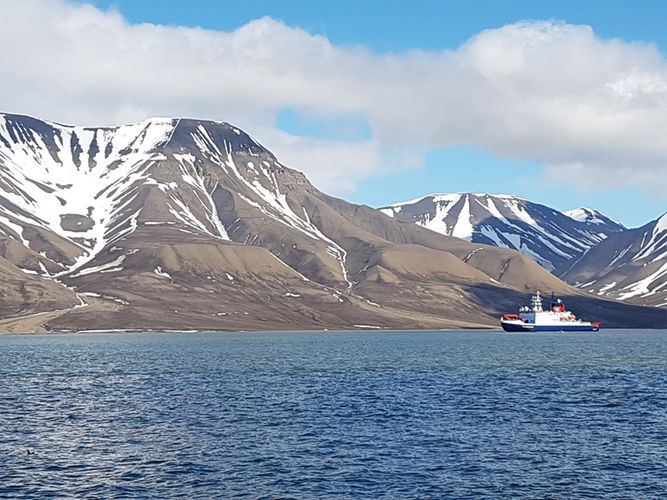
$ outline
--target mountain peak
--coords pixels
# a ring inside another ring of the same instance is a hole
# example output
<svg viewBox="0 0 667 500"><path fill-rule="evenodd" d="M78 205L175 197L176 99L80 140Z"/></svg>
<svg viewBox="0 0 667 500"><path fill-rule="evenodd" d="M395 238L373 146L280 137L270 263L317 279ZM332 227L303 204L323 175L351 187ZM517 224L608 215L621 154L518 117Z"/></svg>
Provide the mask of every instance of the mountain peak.
<svg viewBox="0 0 667 500"><path fill-rule="evenodd" d="M211 153L224 153L225 148L239 152L244 152L251 155L266 155L276 159L271 153L252 138L249 134L227 122L186 118L180 118L175 121L173 129L165 145L173 148L188 149L192 147Z"/></svg>
<svg viewBox="0 0 667 500"><path fill-rule="evenodd" d="M55 234L73 248L73 257L56 262L64 269L74 270L84 265L121 236L135 230L157 205L162 213L162 221L172 226L182 224L186 229L217 238L228 238L215 212L211 196L217 185L213 181L220 173L211 171L215 166L231 174L238 183L253 191L248 199L267 197L271 203L279 195L275 174L276 158L243 131L225 122L192 119L155 117L138 122L114 127L86 127L55 124L28 116L0 113L0 162L6 174L0 195L0 208L11 207L12 215L6 219L11 226L19 213L21 222L14 231L18 236L25 231L25 225ZM175 187L183 181L190 191L186 195L196 201L187 206L183 200L186 190ZM153 200L150 211L143 205L145 196ZM0 222L5 220L0 209ZM179 215L186 210L187 216Z"/></svg>
<svg viewBox="0 0 667 500"><path fill-rule="evenodd" d="M477 243L483 243L518 250L534 259L549 270L553 269L564 262L579 255L605 238L610 233L623 230L622 226L607 218L599 212L591 209L582 209L572 216L510 194L462 193L437 193L414 200L381 208L381 212L405 222L413 222L437 232L462 238Z"/></svg>
<svg viewBox="0 0 667 500"><path fill-rule="evenodd" d="M175 117L160 117L162 116L147 117L141 120L122 124L104 125L73 125L40 118L29 115L5 112L0 112L0 118L8 121L19 122L28 126L37 124L46 125L56 128L63 129L106 130L113 130L125 127L153 125L159 125L163 126L172 125L181 118Z"/></svg>
<svg viewBox="0 0 667 500"><path fill-rule="evenodd" d="M667 212L660 217L656 220L656 225L654 230L657 232L667 231Z"/></svg>
<svg viewBox="0 0 667 500"><path fill-rule="evenodd" d="M383 208L396 207L415 204L426 200L438 202L439 201L449 201L453 199L459 199L464 197L485 198L512 199L519 200L524 200L518 196L507 194L494 194L484 193L462 192L451 193L437 192L438 193L433 193L410 200L389 205Z"/></svg>
<svg viewBox="0 0 667 500"><path fill-rule="evenodd" d="M598 210L586 207L582 207L564 211L562 213L574 220L591 224L600 225L607 225L612 223L622 227L621 224L608 217Z"/></svg>

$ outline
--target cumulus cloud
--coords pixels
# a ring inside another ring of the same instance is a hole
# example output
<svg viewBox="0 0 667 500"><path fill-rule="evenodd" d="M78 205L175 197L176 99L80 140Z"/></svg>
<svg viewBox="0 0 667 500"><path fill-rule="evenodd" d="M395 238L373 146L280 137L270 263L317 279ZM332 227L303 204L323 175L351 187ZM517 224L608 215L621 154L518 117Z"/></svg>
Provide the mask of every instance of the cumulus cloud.
<svg viewBox="0 0 667 500"><path fill-rule="evenodd" d="M311 175L322 189L351 190L357 181L396 166L397 158L415 158L415 153L454 144L472 144L506 157L533 161L547 166L555 178L592 186L611 187L632 184L661 193L667 192L667 60L654 45L599 39L590 27L548 22L522 22L479 33L460 48L448 51L375 54L361 48L337 47L328 40L269 18L253 21L232 32L128 23L119 13L59 0L0 0L0 42L5 49L0 67L0 109L81 124L111 124L141 119L150 115L190 116L231 121L261 138L284 162ZM284 107L321 117L346 115L364 116L372 132L372 139L330 141L290 135L274 127L278 114Z"/></svg>
<svg viewBox="0 0 667 500"><path fill-rule="evenodd" d="M358 141L325 140L293 135L275 128L259 128L254 136L263 144L270 144L273 151L279 151L278 159L284 164L290 166L299 166L302 171L307 172L310 180L317 186L339 193L345 193L354 191L356 182L374 175L382 161L378 143L374 140Z"/></svg>

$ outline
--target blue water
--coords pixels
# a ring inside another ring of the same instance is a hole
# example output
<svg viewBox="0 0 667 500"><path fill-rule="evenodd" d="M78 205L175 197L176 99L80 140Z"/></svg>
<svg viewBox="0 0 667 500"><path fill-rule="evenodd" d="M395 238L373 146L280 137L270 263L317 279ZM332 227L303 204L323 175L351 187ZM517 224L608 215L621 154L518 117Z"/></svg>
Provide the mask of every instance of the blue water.
<svg viewBox="0 0 667 500"><path fill-rule="evenodd" d="M0 496L189 497L397 498L602 497L653 498L667 495L667 332L605 332L598 334L408 333L170 334L83 334L0 337Z"/></svg>

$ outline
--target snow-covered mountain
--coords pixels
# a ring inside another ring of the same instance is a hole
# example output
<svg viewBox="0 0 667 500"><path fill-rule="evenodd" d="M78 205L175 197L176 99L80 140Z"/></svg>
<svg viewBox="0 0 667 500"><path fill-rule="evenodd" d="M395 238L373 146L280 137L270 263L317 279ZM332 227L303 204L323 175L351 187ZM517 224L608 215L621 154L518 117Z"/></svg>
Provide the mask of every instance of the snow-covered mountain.
<svg viewBox="0 0 667 500"><path fill-rule="evenodd" d="M604 227L618 227L623 229L622 225L606 216L599 211L591 208L577 208L572 210L562 211L563 214L577 221Z"/></svg>
<svg viewBox="0 0 667 500"><path fill-rule="evenodd" d="M622 225L591 209L581 208L562 213L551 208L510 195L499 195L458 193L454 194L435 194L382 208L382 212L403 222L412 222L442 234L459 237L475 243L482 243L517 250L531 257L547 269L552 270L567 261L579 255L611 234L623 231Z"/></svg>
<svg viewBox="0 0 667 500"><path fill-rule="evenodd" d="M323 247L319 257L324 281L348 283L344 249L324 235L309 219L303 206L298 215L286 201L286 193L293 184L309 184L302 174L289 170L245 133L226 123L183 119L155 118L134 124L110 128L95 128L66 126L17 115L1 115L0 123L0 230L23 245L17 265L26 271L46 276L65 276L69 279L121 269L133 253L122 252L118 242L150 233L177 240L177 234L191 240L201 238L216 242L234 241L249 245L264 245L272 251L278 267L286 260L294 265L293 273L301 273L306 264L298 258L315 247ZM251 212L247 219L240 216Z"/></svg>
<svg viewBox="0 0 667 500"><path fill-rule="evenodd" d="M578 297L579 313L606 311L610 324L625 325L631 316L639 327L667 321L652 309L623 306L633 314L620 315L617 306L567 285L521 253L438 234L388 217L377 210L336 199L317 190L304 175L281 164L273 154L239 129L225 122L160 117L118 127L72 127L17 115L0 115L0 329L30 318L53 329L118 328L276 329L281 328L433 328L496 325L498 310L509 309L526 300L525 294L538 288Z"/></svg>
<svg viewBox="0 0 667 500"><path fill-rule="evenodd" d="M326 240L304 215L296 215L287 204L275 173L286 168L246 134L228 124L180 119L153 118L139 123L111 128L93 128L64 126L21 116L0 115L0 163L2 170L0 220L6 231L36 253L25 262L26 269L42 274L88 272L88 263L128 235L150 226L167 226L182 233L230 242L228 231L240 231L232 222L226 230L215 199L224 199L226 188L232 187L244 203L260 211L264 217L299 231L311 239L326 241L331 258L340 268L344 253L333 243ZM205 161L218 167L218 175L213 175L204 168ZM54 245L46 250L39 246L46 234ZM225 175L225 188L221 184L220 173Z"/></svg>
<svg viewBox="0 0 667 500"><path fill-rule="evenodd" d="M611 235L607 240L592 248L588 252L557 270L560 276L582 288L598 295L639 304L667 307L667 213L656 220L642 227Z"/></svg>

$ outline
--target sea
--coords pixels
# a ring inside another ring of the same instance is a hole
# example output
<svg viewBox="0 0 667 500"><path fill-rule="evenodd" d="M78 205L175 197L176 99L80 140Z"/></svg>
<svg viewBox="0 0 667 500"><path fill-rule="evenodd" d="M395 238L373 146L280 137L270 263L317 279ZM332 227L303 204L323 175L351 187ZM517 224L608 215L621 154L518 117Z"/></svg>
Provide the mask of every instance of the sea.
<svg viewBox="0 0 667 500"><path fill-rule="evenodd" d="M197 498L661 498L667 497L667 331L608 330L597 333L510 334L497 332L99 333L0 336L0 497Z"/></svg>

